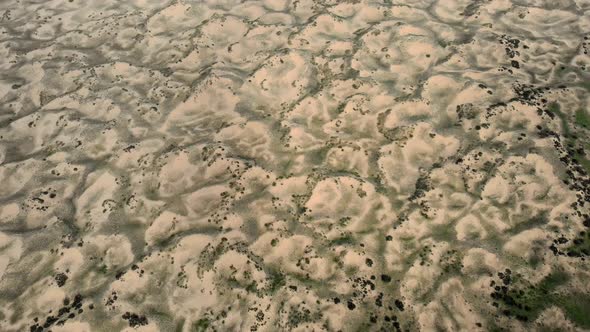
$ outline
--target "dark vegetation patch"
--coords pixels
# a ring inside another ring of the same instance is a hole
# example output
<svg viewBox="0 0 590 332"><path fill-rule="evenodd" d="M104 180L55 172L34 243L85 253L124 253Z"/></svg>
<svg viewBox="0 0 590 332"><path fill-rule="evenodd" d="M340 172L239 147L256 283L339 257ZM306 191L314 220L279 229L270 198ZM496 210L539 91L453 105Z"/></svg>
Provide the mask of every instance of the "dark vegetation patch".
<svg viewBox="0 0 590 332"><path fill-rule="evenodd" d="M193 323L192 327L192 331L198 332L202 332L206 331L210 324L210 323L209 319L205 318L202 318L197 321Z"/></svg>
<svg viewBox="0 0 590 332"><path fill-rule="evenodd" d="M515 57L520 55L520 53L515 49L518 49L520 45L520 40L516 39L517 38L512 38L506 35L502 35L500 39L500 43L505 46L505 50L506 54L509 58L515 58Z"/></svg>
<svg viewBox="0 0 590 332"><path fill-rule="evenodd" d="M121 316L125 320L127 320L130 327L134 327L143 326L148 324L148 320L146 316L144 315L140 315L133 313L127 312Z"/></svg>
<svg viewBox="0 0 590 332"><path fill-rule="evenodd" d="M56 314L47 316L42 324L37 317L34 320L34 324L30 326L29 330L32 332L37 332L46 331L50 329L54 325L62 325L69 319L75 318L76 314L80 314L83 312L82 305L83 298L80 294L76 294L73 300L70 300L70 298L66 297L63 302L63 306L59 308ZM50 315L52 312L50 310Z"/></svg>
<svg viewBox="0 0 590 332"><path fill-rule="evenodd" d="M54 277L56 284L60 287L64 286L68 278L68 277L66 274L62 273L57 273Z"/></svg>

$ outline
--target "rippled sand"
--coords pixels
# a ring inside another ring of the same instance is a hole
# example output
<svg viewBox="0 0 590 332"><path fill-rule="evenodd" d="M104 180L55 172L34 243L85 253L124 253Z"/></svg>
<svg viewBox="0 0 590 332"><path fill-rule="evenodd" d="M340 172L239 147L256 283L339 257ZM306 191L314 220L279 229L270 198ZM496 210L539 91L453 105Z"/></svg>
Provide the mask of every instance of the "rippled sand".
<svg viewBox="0 0 590 332"><path fill-rule="evenodd" d="M590 215L590 158L585 152L590 143L590 0L421 0L345 1L277 0L255 1L221 0L1 0L0 5L0 331L559 331L590 329Z"/></svg>

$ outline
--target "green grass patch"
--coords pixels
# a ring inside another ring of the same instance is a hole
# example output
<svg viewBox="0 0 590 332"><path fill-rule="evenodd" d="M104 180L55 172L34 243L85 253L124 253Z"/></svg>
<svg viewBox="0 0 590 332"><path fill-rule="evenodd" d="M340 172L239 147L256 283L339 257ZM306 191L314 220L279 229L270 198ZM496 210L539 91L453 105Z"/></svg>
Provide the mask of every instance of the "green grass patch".
<svg viewBox="0 0 590 332"><path fill-rule="evenodd" d="M502 303L501 309L509 311L511 316L517 317L517 319L529 321L534 321L543 310L552 305L560 305L561 296L555 292L555 289L568 281L569 277L566 273L557 271L549 275L536 285L531 284L529 281L520 277L514 277L513 283L508 286L508 291L503 296L498 293L496 299Z"/></svg>
<svg viewBox="0 0 590 332"><path fill-rule="evenodd" d="M581 143L586 149L587 144L580 142L576 139L572 138L571 134L573 130L572 129L569 124L568 117L562 112L558 103L555 102L549 105L548 109L559 117L561 121L563 129L563 134L565 137L565 145L576 145L576 143ZM574 123L577 125L584 128L590 129L590 117L585 110L578 110L575 115ZM581 154L574 150L574 158L579 161L580 165L590 174L590 161L586 159L584 155Z"/></svg>
<svg viewBox="0 0 590 332"><path fill-rule="evenodd" d="M579 327L586 329L590 329L590 296L586 294L569 294L568 296L564 296L561 301L561 306L565 312L567 317Z"/></svg>
<svg viewBox="0 0 590 332"><path fill-rule="evenodd" d="M514 280L513 284L508 286L509 290L500 300L502 310L509 310L511 315L521 319L525 319L529 322L534 321L542 311L552 306L558 307L562 309L568 319L581 328L590 329L590 315L588 309L590 306L590 295L586 294L564 293L556 291L558 287L567 283L570 277L567 273L560 271L556 271L545 278L537 285L530 284L527 280L517 277Z"/></svg>
<svg viewBox="0 0 590 332"><path fill-rule="evenodd" d="M575 122L576 124L585 128L590 128L590 117L587 112L581 109L579 109L575 114Z"/></svg>

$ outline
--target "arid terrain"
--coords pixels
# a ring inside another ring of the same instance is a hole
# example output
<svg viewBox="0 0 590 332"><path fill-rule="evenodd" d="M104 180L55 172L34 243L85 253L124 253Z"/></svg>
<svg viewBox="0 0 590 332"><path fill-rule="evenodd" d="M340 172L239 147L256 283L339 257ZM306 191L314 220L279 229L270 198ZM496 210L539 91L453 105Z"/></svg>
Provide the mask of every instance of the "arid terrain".
<svg viewBox="0 0 590 332"><path fill-rule="evenodd" d="M590 323L590 0L259 0L0 0L0 331L223 331L589 331Z"/></svg>

